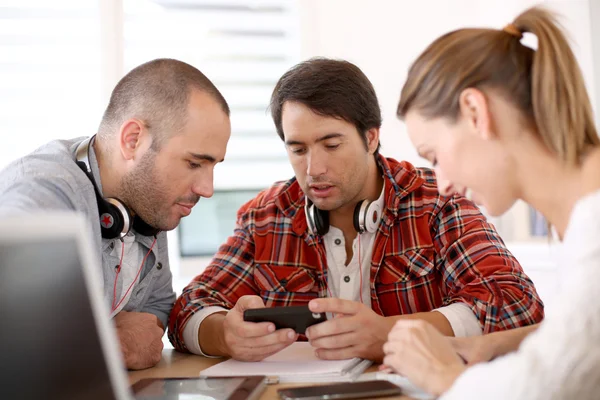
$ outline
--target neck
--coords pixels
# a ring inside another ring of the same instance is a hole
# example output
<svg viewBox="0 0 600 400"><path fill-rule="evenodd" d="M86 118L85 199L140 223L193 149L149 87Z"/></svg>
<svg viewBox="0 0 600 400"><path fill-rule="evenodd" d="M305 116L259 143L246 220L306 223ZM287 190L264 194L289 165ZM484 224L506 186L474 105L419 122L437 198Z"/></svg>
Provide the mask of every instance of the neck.
<svg viewBox="0 0 600 400"><path fill-rule="evenodd" d="M568 166L544 148L531 149L522 148L522 154L518 157L519 185L521 189L520 197L543 214L548 221L556 230L560 238L563 238L568 225L573 207L583 194L583 171L581 166Z"/></svg>
<svg viewBox="0 0 600 400"><path fill-rule="evenodd" d="M376 160L374 156L370 156L368 163L368 171L362 189L354 199L343 206L329 212L330 221L331 225L337 227L343 231L346 237L354 237L356 233L353 223L354 211L357 204L361 201L367 199L371 201L377 200L381 193L384 184L384 180L381 172L378 167Z"/></svg>
<svg viewBox="0 0 600 400"><path fill-rule="evenodd" d="M105 197L114 197L119 198L118 191L118 184L119 180L115 172L116 168L112 168L112 161L109 154L101 144L96 140L93 145L95 155L98 166L102 190L102 195Z"/></svg>

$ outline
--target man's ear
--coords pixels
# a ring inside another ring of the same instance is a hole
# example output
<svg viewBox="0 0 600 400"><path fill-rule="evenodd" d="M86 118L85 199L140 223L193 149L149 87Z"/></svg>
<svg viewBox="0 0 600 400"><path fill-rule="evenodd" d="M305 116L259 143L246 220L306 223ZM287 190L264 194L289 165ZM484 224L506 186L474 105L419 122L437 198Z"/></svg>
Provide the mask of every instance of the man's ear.
<svg viewBox="0 0 600 400"><path fill-rule="evenodd" d="M490 112L488 99L481 90L474 88L467 88L462 91L459 97L459 108L462 117L472 132L478 135L485 140L489 140L495 136Z"/></svg>
<svg viewBox="0 0 600 400"><path fill-rule="evenodd" d="M133 160L139 154L141 141L145 137L147 130L145 124L141 121L137 119L127 119L121 126L119 133L119 145L122 156L126 160Z"/></svg>
<svg viewBox="0 0 600 400"><path fill-rule="evenodd" d="M379 128L370 128L366 133L368 151L370 154L374 154L377 149L379 145L379 140L380 132Z"/></svg>

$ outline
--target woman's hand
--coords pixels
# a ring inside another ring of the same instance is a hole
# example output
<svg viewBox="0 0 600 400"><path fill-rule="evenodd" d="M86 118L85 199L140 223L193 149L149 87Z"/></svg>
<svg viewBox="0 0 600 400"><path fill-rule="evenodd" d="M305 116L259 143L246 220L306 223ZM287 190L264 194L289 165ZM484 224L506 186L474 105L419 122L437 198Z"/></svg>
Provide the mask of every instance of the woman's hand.
<svg viewBox="0 0 600 400"><path fill-rule="evenodd" d="M401 320L396 323L388 336L388 341L384 346L384 364L400 374L405 376L414 384L431 393L439 396L450 388L456 379L466 368L461 358L454 349L448 338L444 336L430 324L424 321L416 320Z"/></svg>
<svg viewBox="0 0 600 400"><path fill-rule="evenodd" d="M492 360L495 356L495 346L491 336L489 335L482 336L478 336L454 338L447 338L453 348L468 365L471 365Z"/></svg>

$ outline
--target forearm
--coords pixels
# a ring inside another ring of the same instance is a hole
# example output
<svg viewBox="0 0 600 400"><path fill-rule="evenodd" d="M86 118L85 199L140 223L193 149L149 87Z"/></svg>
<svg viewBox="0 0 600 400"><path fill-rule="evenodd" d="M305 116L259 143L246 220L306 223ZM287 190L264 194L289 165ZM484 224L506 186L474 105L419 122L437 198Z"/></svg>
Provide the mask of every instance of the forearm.
<svg viewBox="0 0 600 400"><path fill-rule="evenodd" d="M435 327L439 332L446 336L454 336L454 333L450 323L442 313L435 311L430 312L423 312L391 317L394 321L394 322L403 319L416 319L425 321L429 323ZM393 327L393 323L390 328Z"/></svg>
<svg viewBox="0 0 600 400"><path fill-rule="evenodd" d="M436 311L431 311L404 315L384 317L384 321L383 325L379 325L377 339L371 349L370 353L363 357L373 360L380 363L385 355L383 351L383 345L388 341L390 332L399 320L421 320L429 323L441 333L446 336L453 336L453 331L451 325L444 315Z"/></svg>
<svg viewBox="0 0 600 400"><path fill-rule="evenodd" d="M198 335L199 343L203 353L213 356L230 356L227 350L224 339L224 330L223 326L227 312L219 312L210 315L201 323Z"/></svg>
<svg viewBox="0 0 600 400"><path fill-rule="evenodd" d="M483 337L484 340L489 341L493 349L493 358L513 352L517 350L524 339L530 334L537 330L540 324L537 324L505 331L495 332Z"/></svg>

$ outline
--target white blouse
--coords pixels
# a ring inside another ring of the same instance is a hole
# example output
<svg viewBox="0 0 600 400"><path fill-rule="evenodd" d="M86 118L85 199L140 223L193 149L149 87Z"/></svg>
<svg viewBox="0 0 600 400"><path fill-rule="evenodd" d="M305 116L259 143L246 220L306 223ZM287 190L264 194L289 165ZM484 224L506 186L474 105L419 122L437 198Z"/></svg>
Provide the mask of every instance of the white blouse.
<svg viewBox="0 0 600 400"><path fill-rule="evenodd" d="M468 369L440 399L447 400L462 399L521 399L525 400L574 399L580 400L600 399L600 190L579 200L573 210L565 235L560 258L561 282L555 301L546 308L546 317L538 330L525 339L517 351L488 363L480 364Z"/></svg>

